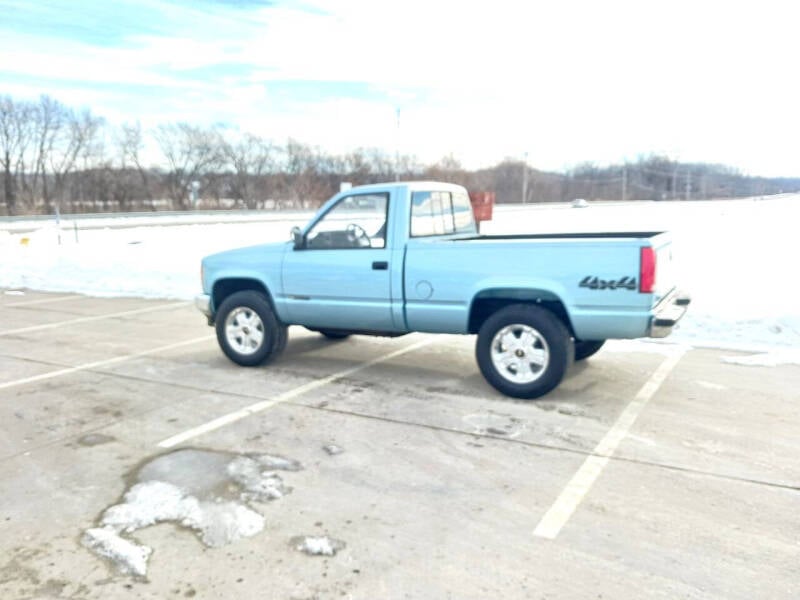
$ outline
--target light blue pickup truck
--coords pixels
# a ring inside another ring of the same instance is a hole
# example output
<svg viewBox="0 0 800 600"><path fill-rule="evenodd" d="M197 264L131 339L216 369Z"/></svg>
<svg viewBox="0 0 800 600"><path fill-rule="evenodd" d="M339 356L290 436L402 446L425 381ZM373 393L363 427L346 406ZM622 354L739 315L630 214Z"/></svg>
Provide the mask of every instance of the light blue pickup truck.
<svg viewBox="0 0 800 600"><path fill-rule="evenodd" d="M477 334L476 355L479 368L487 381L502 393L519 398L537 398L558 386L572 360L585 359L598 351L606 339L667 336L685 311L690 298L675 288L671 266L671 239L667 233L654 232L573 234L479 235L465 188L437 182L404 182L357 187L340 193L327 202L304 229L294 228L291 241L230 250L202 259L203 294L195 298L198 307L215 327L221 349L233 361L244 366L259 365L278 355L287 343L287 325L301 325L334 339L354 334L397 336L411 332Z"/></svg>

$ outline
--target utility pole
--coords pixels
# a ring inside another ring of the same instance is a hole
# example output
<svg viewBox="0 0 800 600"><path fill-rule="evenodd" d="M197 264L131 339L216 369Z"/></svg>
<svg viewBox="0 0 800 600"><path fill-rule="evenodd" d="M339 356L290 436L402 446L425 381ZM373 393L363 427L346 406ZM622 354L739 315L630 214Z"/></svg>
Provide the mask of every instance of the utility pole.
<svg viewBox="0 0 800 600"><path fill-rule="evenodd" d="M676 161L675 167L673 171L672 177L671 192L672 199L678 199L679 197L677 189L679 163Z"/></svg>
<svg viewBox="0 0 800 600"><path fill-rule="evenodd" d="M528 154L526 151L524 154L523 169L523 175L522 198L522 203L525 204L527 197L528 172L528 168L527 161Z"/></svg>
<svg viewBox="0 0 800 600"><path fill-rule="evenodd" d="M627 163L624 163L623 167L622 176L622 188L621 199L623 202L627 200Z"/></svg>
<svg viewBox="0 0 800 600"><path fill-rule="evenodd" d="M687 166L687 174L685 188L685 199L690 201L691 197L691 172L689 168Z"/></svg>
<svg viewBox="0 0 800 600"><path fill-rule="evenodd" d="M399 155L400 133L400 107L396 107L396 141L395 164L395 180L396 182L400 180L399 167Z"/></svg>

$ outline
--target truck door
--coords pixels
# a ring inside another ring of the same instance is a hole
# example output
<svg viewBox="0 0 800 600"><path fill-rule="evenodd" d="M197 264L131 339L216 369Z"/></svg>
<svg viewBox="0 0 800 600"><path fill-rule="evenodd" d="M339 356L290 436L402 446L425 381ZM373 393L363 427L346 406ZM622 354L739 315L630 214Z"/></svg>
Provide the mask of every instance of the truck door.
<svg viewBox="0 0 800 600"><path fill-rule="evenodd" d="M314 328L331 328L351 330L394 331L391 307L391 287L390 252L387 242L389 193L364 193L344 196L306 231L304 247L291 249L284 256L282 275L283 288L287 311L292 322Z"/></svg>

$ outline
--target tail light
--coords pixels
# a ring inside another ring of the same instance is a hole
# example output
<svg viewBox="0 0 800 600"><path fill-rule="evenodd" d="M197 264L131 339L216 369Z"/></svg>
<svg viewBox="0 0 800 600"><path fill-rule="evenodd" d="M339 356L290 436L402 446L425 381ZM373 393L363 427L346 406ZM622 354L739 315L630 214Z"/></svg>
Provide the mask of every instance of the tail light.
<svg viewBox="0 0 800 600"><path fill-rule="evenodd" d="M656 275L656 253L653 247L642 247L640 250L640 275L639 279L640 283L639 290L642 293L653 293L655 285Z"/></svg>

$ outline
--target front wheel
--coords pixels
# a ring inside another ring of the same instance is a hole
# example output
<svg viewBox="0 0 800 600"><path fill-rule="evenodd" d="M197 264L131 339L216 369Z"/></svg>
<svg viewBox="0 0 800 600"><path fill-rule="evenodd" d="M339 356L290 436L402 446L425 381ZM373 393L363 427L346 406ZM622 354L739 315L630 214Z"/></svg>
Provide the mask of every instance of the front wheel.
<svg viewBox="0 0 800 600"><path fill-rule="evenodd" d="M286 327L278 321L267 298L260 292L248 290L234 293L223 301L216 315L216 332L219 345L229 359L242 366L254 366L262 364L282 351L286 344Z"/></svg>
<svg viewBox="0 0 800 600"><path fill-rule="evenodd" d="M541 307L523 304L506 306L488 318L480 329L476 345L476 356L479 367L486 380L499 391L509 396L525 399L533 399L544 395L557 387L562 380L572 359L572 342L567 328L553 313Z"/></svg>

